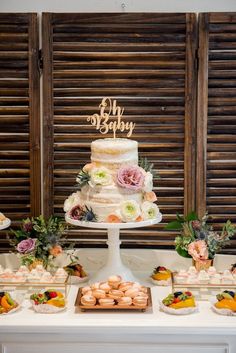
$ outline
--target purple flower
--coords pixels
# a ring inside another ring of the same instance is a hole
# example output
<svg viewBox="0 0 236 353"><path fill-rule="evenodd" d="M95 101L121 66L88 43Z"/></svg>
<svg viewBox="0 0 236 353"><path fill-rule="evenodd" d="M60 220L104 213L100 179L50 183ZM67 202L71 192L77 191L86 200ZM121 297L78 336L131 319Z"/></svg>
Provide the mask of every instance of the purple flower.
<svg viewBox="0 0 236 353"><path fill-rule="evenodd" d="M19 253L24 254L32 252L35 248L36 243L37 239L27 238L29 239L22 240L17 246L17 248L16 248Z"/></svg>
<svg viewBox="0 0 236 353"><path fill-rule="evenodd" d="M32 222L29 221L29 222L24 223L23 225L23 229L24 231L29 233L33 230L33 226Z"/></svg>
<svg viewBox="0 0 236 353"><path fill-rule="evenodd" d="M117 184L122 187L130 190L137 191L141 190L144 184L144 181L145 177L144 172L140 167L136 166L125 165L127 166L121 166L117 173Z"/></svg>

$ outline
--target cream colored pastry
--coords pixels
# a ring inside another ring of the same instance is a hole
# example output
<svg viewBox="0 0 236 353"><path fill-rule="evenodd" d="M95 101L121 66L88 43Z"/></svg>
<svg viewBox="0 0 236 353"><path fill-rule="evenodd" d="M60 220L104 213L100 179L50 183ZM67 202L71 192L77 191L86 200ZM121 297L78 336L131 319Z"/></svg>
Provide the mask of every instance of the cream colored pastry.
<svg viewBox="0 0 236 353"><path fill-rule="evenodd" d="M87 293L85 292L91 291L91 287L90 286L86 286L81 289L83 290L81 290L83 295Z"/></svg>
<svg viewBox="0 0 236 353"><path fill-rule="evenodd" d="M121 296L118 300L117 298L118 306L128 306L132 305L132 298L124 296L122 298Z"/></svg>
<svg viewBox="0 0 236 353"><path fill-rule="evenodd" d="M147 306L147 298L141 297L136 297L134 298L133 299L133 304L136 306L141 306L139 307Z"/></svg>
<svg viewBox="0 0 236 353"><path fill-rule="evenodd" d="M147 294L143 292L138 292L137 297L140 297L148 299L148 294Z"/></svg>
<svg viewBox="0 0 236 353"><path fill-rule="evenodd" d="M0 225L3 225L7 219L4 215L4 214L0 212Z"/></svg>
<svg viewBox="0 0 236 353"><path fill-rule="evenodd" d="M104 299L99 299L99 304L102 306L111 306L115 305L115 303L114 299L110 298L102 298Z"/></svg>
<svg viewBox="0 0 236 353"><path fill-rule="evenodd" d="M107 293L111 290L111 286L107 283L109 282L103 282L101 283L99 288L103 290Z"/></svg>
<svg viewBox="0 0 236 353"><path fill-rule="evenodd" d="M133 298L137 296L138 296L139 290L136 288L131 288L126 291L125 292L125 296Z"/></svg>
<svg viewBox="0 0 236 353"><path fill-rule="evenodd" d="M116 289L109 291L108 296L110 298L114 299L118 299L123 296L124 296L124 293L120 290L114 290Z"/></svg>
<svg viewBox="0 0 236 353"><path fill-rule="evenodd" d="M85 295L81 297L81 301L82 305L88 306L92 305L92 306L96 304L96 298L93 296L89 295Z"/></svg>
<svg viewBox="0 0 236 353"><path fill-rule="evenodd" d="M122 282L119 286L119 290L123 291L124 292L133 287L133 282Z"/></svg>
<svg viewBox="0 0 236 353"><path fill-rule="evenodd" d="M121 276L117 275L112 275L114 276L110 276L108 279L108 283L113 289L117 289L119 286L122 280Z"/></svg>
<svg viewBox="0 0 236 353"><path fill-rule="evenodd" d="M94 289L92 292L92 294L95 298L100 299L102 299L106 297L106 294L104 290L100 289Z"/></svg>

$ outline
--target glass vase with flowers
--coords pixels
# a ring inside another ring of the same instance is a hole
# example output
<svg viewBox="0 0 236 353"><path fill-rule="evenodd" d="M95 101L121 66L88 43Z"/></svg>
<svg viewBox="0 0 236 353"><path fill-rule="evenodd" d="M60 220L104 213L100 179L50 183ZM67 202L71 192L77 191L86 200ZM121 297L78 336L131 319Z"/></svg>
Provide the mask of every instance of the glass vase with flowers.
<svg viewBox="0 0 236 353"><path fill-rule="evenodd" d="M236 232L236 228L229 219L223 226L222 231L215 231L212 226L207 222L209 217L206 213L201 219L195 212L191 212L185 218L177 214L177 219L166 226L166 229L179 231L179 233L175 239L175 249L179 255L188 258L192 258L195 266L197 270L207 269L212 265L215 255L225 247L228 245L230 240Z"/></svg>
<svg viewBox="0 0 236 353"><path fill-rule="evenodd" d="M22 220L22 223L19 230L11 230L11 236L9 237L10 243L15 249L20 258L22 265L25 265L31 269L35 267L39 264L41 264L46 268L52 268L54 259L63 252L62 247L66 240L65 235L67 228L67 226L64 219L53 216L46 220L41 214L39 217L33 217Z"/></svg>

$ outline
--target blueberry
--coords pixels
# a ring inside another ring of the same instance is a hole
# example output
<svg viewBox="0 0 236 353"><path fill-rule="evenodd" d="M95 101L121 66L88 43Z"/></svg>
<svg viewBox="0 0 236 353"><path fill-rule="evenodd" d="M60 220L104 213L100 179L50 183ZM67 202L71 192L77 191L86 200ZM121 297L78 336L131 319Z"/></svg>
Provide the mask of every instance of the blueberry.
<svg viewBox="0 0 236 353"><path fill-rule="evenodd" d="M175 299L176 298L184 293L182 293L182 292L174 292Z"/></svg>
<svg viewBox="0 0 236 353"><path fill-rule="evenodd" d="M232 291L228 291L229 294L234 298L235 293Z"/></svg>

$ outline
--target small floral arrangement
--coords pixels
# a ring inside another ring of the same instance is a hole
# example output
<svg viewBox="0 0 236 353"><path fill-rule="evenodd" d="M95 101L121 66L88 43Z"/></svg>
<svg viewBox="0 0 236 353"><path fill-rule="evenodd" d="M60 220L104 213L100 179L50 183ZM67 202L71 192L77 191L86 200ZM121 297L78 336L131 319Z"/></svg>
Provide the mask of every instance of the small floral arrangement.
<svg viewBox="0 0 236 353"><path fill-rule="evenodd" d="M207 224L208 217L207 213L203 218L200 219L195 212L192 212L185 217L177 216L177 220L169 223L166 227L166 229L171 230L179 230L180 234L175 238L175 247L178 254L184 257L192 257L195 261L213 259L216 253L229 244L229 241L233 236L236 232L236 228L229 219L224 225L221 232L214 231L211 225Z"/></svg>
<svg viewBox="0 0 236 353"><path fill-rule="evenodd" d="M63 237L67 228L66 229L66 224L63 219L52 216L46 221L42 215L38 216L40 217L35 217L24 219L21 226L19 230L11 230L11 234L14 236L10 238L10 243L14 246L21 259L23 265L29 266L38 261L42 261L45 267L51 265L51 261L63 252L62 246L65 240Z"/></svg>

